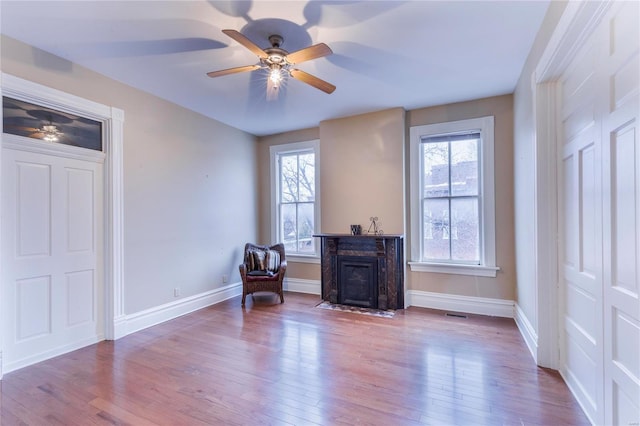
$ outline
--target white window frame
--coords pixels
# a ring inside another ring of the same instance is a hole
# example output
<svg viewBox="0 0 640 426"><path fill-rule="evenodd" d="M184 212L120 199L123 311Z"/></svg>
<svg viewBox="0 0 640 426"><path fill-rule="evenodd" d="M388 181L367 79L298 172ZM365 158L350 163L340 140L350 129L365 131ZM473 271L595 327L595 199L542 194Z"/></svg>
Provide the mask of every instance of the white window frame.
<svg viewBox="0 0 640 426"><path fill-rule="evenodd" d="M299 153L313 151L315 162L315 189L314 212L314 233L319 233L320 227L320 159L319 140L311 140L307 141L276 145L270 147L271 208L271 239L272 243L278 242L280 233L279 226L279 201L280 185L278 159L280 155ZM314 238L314 254L291 253L287 253L287 260L303 263L320 263L320 246L319 239Z"/></svg>
<svg viewBox="0 0 640 426"><path fill-rule="evenodd" d="M496 266L495 223L494 146L494 116L487 116L478 118L449 122L410 127L410 206L411 228L411 259L409 263L411 271L424 272L431 272L488 277L496 277L497 272L500 268ZM479 165L480 199L480 265L452 262L431 262L423 261L422 245L423 229L421 187L423 160L420 151L421 141L427 137L453 133L469 132L474 131L480 132L481 138Z"/></svg>

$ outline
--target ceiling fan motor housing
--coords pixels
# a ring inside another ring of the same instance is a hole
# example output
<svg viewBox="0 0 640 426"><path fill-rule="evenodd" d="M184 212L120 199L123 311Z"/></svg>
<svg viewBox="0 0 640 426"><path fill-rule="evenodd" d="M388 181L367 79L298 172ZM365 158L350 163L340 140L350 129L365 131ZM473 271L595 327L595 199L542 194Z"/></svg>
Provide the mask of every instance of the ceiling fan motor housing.
<svg viewBox="0 0 640 426"><path fill-rule="evenodd" d="M273 46L264 50L268 56L262 60L267 65L287 65L286 56L290 53L285 50L280 48L283 42L283 38L278 35L269 35L269 41Z"/></svg>
<svg viewBox="0 0 640 426"><path fill-rule="evenodd" d="M276 34L269 36L269 38L268 39L271 44L273 48L280 48L280 47L283 43L284 40L282 36Z"/></svg>

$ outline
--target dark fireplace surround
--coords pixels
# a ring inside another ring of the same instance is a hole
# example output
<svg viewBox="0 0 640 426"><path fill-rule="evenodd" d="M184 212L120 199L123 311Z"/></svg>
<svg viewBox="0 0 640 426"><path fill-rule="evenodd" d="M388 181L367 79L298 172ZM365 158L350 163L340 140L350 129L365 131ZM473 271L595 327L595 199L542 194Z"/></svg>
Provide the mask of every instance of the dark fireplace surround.
<svg viewBox="0 0 640 426"><path fill-rule="evenodd" d="M403 238L399 235L360 235L338 234L320 234L314 236L321 239L322 299L331 303L386 310L404 309L403 264Z"/></svg>

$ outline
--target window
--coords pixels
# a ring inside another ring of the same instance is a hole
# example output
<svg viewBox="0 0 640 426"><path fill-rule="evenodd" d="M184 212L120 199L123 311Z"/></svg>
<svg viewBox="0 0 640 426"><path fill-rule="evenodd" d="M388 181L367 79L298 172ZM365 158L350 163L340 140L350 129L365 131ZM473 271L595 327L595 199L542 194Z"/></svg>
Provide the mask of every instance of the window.
<svg viewBox="0 0 640 426"><path fill-rule="evenodd" d="M413 271L438 272L495 277L497 269L495 262L495 219L493 161L493 116L474 119L412 127L410 131L411 143L411 258L410 266Z"/></svg>
<svg viewBox="0 0 640 426"><path fill-rule="evenodd" d="M8 97L2 96L3 112L3 132L15 135L89 149L98 151L102 151L102 122L83 117L56 109Z"/></svg>
<svg viewBox="0 0 640 426"><path fill-rule="evenodd" d="M275 145L270 148L271 158L272 193L272 234L274 241L283 242L288 256L313 257L318 257L318 243L313 235L319 227L319 203L316 197L318 190L318 150L319 144L317 140L283 145Z"/></svg>

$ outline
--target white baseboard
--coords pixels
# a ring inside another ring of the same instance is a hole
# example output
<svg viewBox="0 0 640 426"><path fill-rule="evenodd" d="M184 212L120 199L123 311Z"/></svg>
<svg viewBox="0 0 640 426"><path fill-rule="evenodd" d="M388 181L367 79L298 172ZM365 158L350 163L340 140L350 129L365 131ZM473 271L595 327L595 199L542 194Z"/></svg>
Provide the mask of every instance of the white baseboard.
<svg viewBox="0 0 640 426"><path fill-rule="evenodd" d="M319 295L321 294L321 281L317 280L311 280L295 278L287 278L285 277L283 285L284 290L294 292L310 294Z"/></svg>
<svg viewBox="0 0 640 426"><path fill-rule="evenodd" d="M594 421L591 414L595 411L595 404L589 396L589 394L580 383L572 372L562 368L558 370L558 371L567 386L580 406L583 412L592 425L596 425L600 423Z"/></svg>
<svg viewBox="0 0 640 426"><path fill-rule="evenodd" d="M113 320L113 336L107 336L107 340L116 340L127 335L127 319L126 315L121 315Z"/></svg>
<svg viewBox="0 0 640 426"><path fill-rule="evenodd" d="M515 307L515 321L518 328L534 360L537 365L538 345L538 336L533 326L522 310L516 302Z"/></svg>
<svg viewBox="0 0 640 426"><path fill-rule="evenodd" d="M222 287L196 295L188 297L126 316L126 335L178 317L208 306L215 304L242 294L242 283L234 283L226 286Z"/></svg>
<svg viewBox="0 0 640 426"><path fill-rule="evenodd" d="M514 318L514 301L508 300L466 296L428 292L416 290L409 290L406 292L405 307L414 306L441 310L466 313L477 314L510 318Z"/></svg>
<svg viewBox="0 0 640 426"><path fill-rule="evenodd" d="M99 335L90 338L77 341L67 345L61 346L22 358L6 364L1 367L4 372L7 373L35 364L78 349L97 343L105 339L103 335Z"/></svg>

